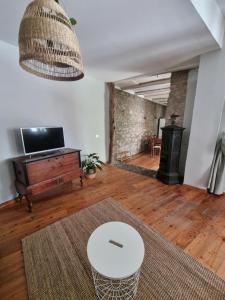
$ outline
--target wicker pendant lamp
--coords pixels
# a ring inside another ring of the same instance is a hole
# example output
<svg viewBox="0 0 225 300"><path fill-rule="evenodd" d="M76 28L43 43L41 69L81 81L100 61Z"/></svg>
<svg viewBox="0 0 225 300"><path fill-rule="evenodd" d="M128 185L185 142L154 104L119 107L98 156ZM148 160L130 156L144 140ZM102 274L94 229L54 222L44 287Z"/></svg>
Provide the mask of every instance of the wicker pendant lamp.
<svg viewBox="0 0 225 300"><path fill-rule="evenodd" d="M49 79L63 81L73 81L81 79L84 76L79 44L75 32L67 15L61 6L53 0L34 0L27 7L20 25L19 36L19 47L20 57L19 62L22 68L35 75Z"/></svg>

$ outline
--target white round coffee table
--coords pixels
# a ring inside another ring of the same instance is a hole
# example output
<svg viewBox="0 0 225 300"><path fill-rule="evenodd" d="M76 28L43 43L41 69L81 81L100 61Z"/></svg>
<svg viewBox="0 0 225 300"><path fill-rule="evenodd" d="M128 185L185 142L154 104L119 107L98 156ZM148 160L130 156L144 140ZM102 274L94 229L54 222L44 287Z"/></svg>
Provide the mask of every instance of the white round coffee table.
<svg viewBox="0 0 225 300"><path fill-rule="evenodd" d="M91 235L88 241L87 248L87 255L92 268L92 272L96 293L99 299L107 300L112 299L117 300L134 299L137 290L141 266L144 258L144 245L143 240L139 233L131 226L122 222L109 222L98 227Z"/></svg>

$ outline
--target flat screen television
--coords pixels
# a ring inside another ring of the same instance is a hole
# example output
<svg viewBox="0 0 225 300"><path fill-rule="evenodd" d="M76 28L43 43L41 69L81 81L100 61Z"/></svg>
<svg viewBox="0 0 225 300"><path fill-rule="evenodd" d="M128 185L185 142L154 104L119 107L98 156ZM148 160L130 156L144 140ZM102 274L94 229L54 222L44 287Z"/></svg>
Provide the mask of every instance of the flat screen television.
<svg viewBox="0 0 225 300"><path fill-rule="evenodd" d="M21 128L22 141L25 155L26 154L31 154L53 150L59 149L65 147L64 140L63 127L35 127L33 128Z"/></svg>

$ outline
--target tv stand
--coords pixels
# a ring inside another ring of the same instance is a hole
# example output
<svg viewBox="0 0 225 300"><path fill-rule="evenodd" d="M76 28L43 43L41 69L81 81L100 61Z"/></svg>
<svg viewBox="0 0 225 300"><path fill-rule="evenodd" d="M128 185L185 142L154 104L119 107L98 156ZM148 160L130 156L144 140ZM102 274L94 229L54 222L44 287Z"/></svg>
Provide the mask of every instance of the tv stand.
<svg viewBox="0 0 225 300"><path fill-rule="evenodd" d="M73 179L80 178L80 183L82 187L82 178L81 165L80 150L64 148L53 152L46 152L43 157L43 153L31 157L23 156L16 158L12 160L15 172L16 179L15 184L18 194L19 202L24 197L26 198L29 212L33 211L32 210L32 196L35 196L52 189L67 182L71 182Z"/></svg>

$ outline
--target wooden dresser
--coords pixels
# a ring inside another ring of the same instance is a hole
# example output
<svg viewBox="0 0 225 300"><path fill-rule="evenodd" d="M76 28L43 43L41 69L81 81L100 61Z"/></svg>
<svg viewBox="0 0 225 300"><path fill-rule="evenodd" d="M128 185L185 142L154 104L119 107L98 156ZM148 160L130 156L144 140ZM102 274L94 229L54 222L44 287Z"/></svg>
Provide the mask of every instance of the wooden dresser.
<svg viewBox="0 0 225 300"><path fill-rule="evenodd" d="M20 202L25 195L28 205L29 212L33 211L32 210L32 196L37 195L54 188L67 182L71 182L74 178L80 178L81 187L82 185L81 160L80 155L80 150L70 149L64 149L48 153L31 156L24 156L13 159L13 164L15 172L16 179L15 183L17 191L19 195Z"/></svg>

